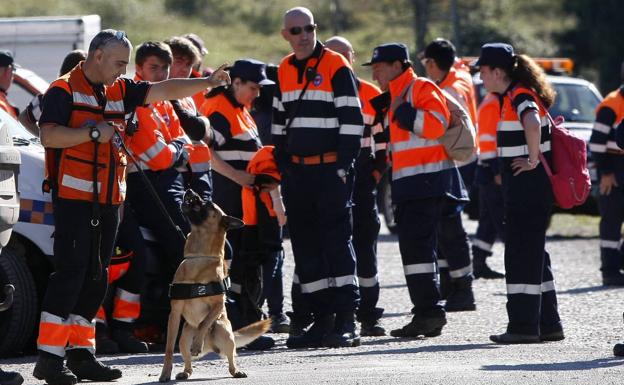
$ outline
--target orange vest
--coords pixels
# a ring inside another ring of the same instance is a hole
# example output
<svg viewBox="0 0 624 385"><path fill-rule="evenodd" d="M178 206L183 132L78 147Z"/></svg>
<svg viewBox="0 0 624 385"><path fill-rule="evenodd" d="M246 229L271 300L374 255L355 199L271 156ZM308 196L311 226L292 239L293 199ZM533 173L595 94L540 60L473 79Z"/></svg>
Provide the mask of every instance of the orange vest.
<svg viewBox="0 0 624 385"><path fill-rule="evenodd" d="M52 83L50 89L57 87L63 89L73 97L72 110L68 127L77 128L94 125L103 120L125 125L125 111L123 97L125 93L125 83L121 80L116 80L113 85L105 87L106 104L104 108L99 104L92 87L87 80L82 69L82 64ZM47 149L46 168L49 176L56 186L59 198L87 201L93 201L93 175L95 143L90 141L74 146L61 149ZM105 204L119 204L125 199L126 181L126 157L118 141L120 137L114 136L109 142L98 144L97 166L98 202ZM52 161L54 157L50 150L58 150L60 154L58 165ZM119 135L124 136L123 132Z"/></svg>
<svg viewBox="0 0 624 385"><path fill-rule="evenodd" d="M501 113L501 119L498 124L497 131L497 155L501 158L512 158L524 156L528 156L529 154L523 127L517 112L521 113L528 107L537 108L541 123L541 130L540 151L544 154L550 151L551 146L550 137L550 124L545 111L539 98L533 91L521 85L517 85L504 95ZM512 104L512 99L515 100L524 94L531 96L534 101L523 101L518 107L518 111Z"/></svg>
<svg viewBox="0 0 624 385"><path fill-rule="evenodd" d="M362 79L358 79L359 85L358 93L362 107L362 112L364 124L364 132L361 141L361 148L370 148L374 142L375 146L375 150L385 149L386 143L377 143L371 140L373 136L383 131L381 124L373 125L375 119L376 113L370 102L371 99L381 94L381 90L373 84ZM383 145L383 148L379 148L378 145Z"/></svg>
<svg viewBox="0 0 624 385"><path fill-rule="evenodd" d="M484 161L484 160L493 159L497 157L496 133L499 120L500 120L500 103L498 95L493 93L488 93L483 100L478 109L478 127L477 140L480 151L479 156L479 160Z"/></svg>
<svg viewBox="0 0 624 385"><path fill-rule="evenodd" d="M258 150L247 166L247 172L255 175L262 174L268 174L280 182L281 178L273 154L274 146L265 146ZM252 226L257 225L258 219L255 194L257 193L250 187L243 187L242 193L243 222L247 225ZM260 199L267 209L271 217L276 217L271 196L269 192L260 192Z"/></svg>
<svg viewBox="0 0 624 385"><path fill-rule="evenodd" d="M15 107L8 101L6 93L2 91L0 91L0 108L4 110L12 116L13 118L18 119L18 117L17 108Z"/></svg>
<svg viewBox="0 0 624 385"><path fill-rule="evenodd" d="M615 141L615 132L618 126L624 117L624 96L619 88L611 92L610 92L596 108L596 115L599 110L606 107L612 110L616 116L611 127L605 124L597 121L594 123L593 130L599 132L608 136L605 144L605 140L596 140L593 134L589 144L590 151L595 154L610 153L621 153L622 150L618 147Z"/></svg>
<svg viewBox="0 0 624 385"><path fill-rule="evenodd" d="M229 123L230 128L231 138L244 142L254 142L254 145L250 145L247 150L231 148L227 150L215 150L224 161L243 161L248 162L255 155L259 141L256 123L246 107L235 107L225 94L221 93L213 97L206 99L200 109L200 113L208 117L214 112L222 114ZM224 143L217 143L222 146Z"/></svg>
<svg viewBox="0 0 624 385"><path fill-rule="evenodd" d="M413 127L409 131L399 127L392 111L388 111L388 120L390 124L390 148L392 155L392 180L454 168L455 164L448 156L443 146L437 140L446 130L450 116L449 110L446 105L446 100L440 89L431 81L417 77L411 67L389 83L389 88L392 98L403 97L416 111L416 116Z"/></svg>

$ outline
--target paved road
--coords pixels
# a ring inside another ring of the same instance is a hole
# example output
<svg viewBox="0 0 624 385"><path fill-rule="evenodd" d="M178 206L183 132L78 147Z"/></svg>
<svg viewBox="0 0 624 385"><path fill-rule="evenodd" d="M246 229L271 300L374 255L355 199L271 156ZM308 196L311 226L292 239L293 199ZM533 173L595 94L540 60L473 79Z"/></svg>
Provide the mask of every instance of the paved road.
<svg viewBox="0 0 624 385"><path fill-rule="evenodd" d="M423 340L398 339L390 337L364 338L362 347L345 349L289 350L285 348L285 335L276 335L278 342L276 349L263 353L241 352L238 361L241 368L248 373L249 378L237 380L229 378L226 361L212 355L196 363L191 382L208 384L227 383L266 385L291 384L572 384L621 384L624 380L624 360L611 356L613 343L624 341L624 328L622 321L624 290L601 288L598 270L598 240L594 238L549 239L548 248L551 253L559 297L560 309L567 338L562 342L520 346L498 346L489 342L489 334L503 332L506 323L504 282L477 280L474 287L479 309L474 312L448 314L449 323L440 337ZM384 230L379 242L381 295L380 305L386 309L383 323L387 329L399 327L408 322L410 305L395 238ZM157 384L162 362L162 354L104 356L103 361L121 368L125 373L119 384ZM3 370L17 370L25 374L25 384L42 383L31 378L35 357L0 360ZM502 246L497 244L491 265L502 270ZM289 248L285 270L287 283L292 277L292 255ZM180 369L181 360L177 357L174 374ZM474 223L467 222L469 232L474 233Z"/></svg>

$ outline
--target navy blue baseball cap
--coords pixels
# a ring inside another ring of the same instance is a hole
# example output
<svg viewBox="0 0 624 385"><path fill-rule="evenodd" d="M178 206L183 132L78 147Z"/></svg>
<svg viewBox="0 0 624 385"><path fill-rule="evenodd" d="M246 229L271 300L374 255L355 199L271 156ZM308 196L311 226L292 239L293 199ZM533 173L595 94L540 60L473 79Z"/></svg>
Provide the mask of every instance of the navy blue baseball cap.
<svg viewBox="0 0 624 385"><path fill-rule="evenodd" d="M504 43L489 43L481 46L481 53L479 59L470 65L477 67L484 65L499 68L509 68L513 65L515 56L513 47L511 45Z"/></svg>
<svg viewBox="0 0 624 385"><path fill-rule="evenodd" d="M388 63L396 61L405 62L409 62L409 54L408 49L406 45L401 43L386 43L378 46L374 48L371 60L368 62L361 65L365 66L369 66L375 63L385 62Z"/></svg>
<svg viewBox="0 0 624 385"><path fill-rule="evenodd" d="M234 63L229 69L230 78L240 78L246 81L251 81L261 85L271 85L276 83L269 79L266 74L266 64L260 61L252 59L241 59L234 62Z"/></svg>
<svg viewBox="0 0 624 385"><path fill-rule="evenodd" d="M0 67L7 67L10 65L14 64L14 58L12 52L8 50L0 50Z"/></svg>

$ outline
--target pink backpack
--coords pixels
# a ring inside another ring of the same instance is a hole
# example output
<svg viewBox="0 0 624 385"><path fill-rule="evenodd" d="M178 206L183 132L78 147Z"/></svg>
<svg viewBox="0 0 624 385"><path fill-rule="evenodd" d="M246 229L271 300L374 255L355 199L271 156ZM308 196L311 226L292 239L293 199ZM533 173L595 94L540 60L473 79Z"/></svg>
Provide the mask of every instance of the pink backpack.
<svg viewBox="0 0 624 385"><path fill-rule="evenodd" d="M589 195L591 188L591 182L589 172L587 166L587 154L586 143L581 139L575 136L562 126L563 118L559 117L555 120L547 113L552 128L551 135L551 145L552 169L544 157L540 152L539 157L551 181L555 202L560 208L567 209L584 204Z"/></svg>

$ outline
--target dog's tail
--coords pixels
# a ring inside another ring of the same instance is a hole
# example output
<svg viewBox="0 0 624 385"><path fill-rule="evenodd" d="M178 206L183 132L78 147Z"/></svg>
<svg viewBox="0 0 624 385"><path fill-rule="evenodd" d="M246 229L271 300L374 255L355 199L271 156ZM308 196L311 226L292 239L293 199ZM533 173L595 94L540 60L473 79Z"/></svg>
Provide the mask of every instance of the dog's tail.
<svg viewBox="0 0 624 385"><path fill-rule="evenodd" d="M236 348L240 348L250 343L268 331L271 325L271 319L267 319L265 320L261 320L239 329L234 332Z"/></svg>

